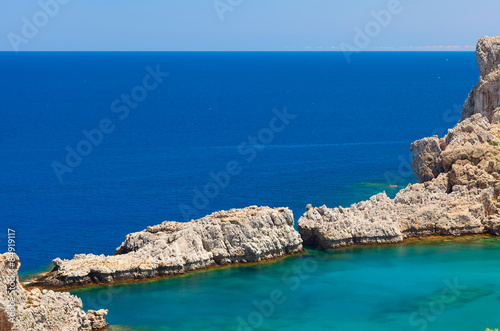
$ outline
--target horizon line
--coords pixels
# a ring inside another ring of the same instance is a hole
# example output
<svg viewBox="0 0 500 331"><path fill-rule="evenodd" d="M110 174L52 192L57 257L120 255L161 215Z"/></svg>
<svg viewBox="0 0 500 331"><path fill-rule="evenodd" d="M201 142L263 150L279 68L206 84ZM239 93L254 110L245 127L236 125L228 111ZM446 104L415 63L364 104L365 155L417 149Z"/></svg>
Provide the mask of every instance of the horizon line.
<svg viewBox="0 0 500 331"><path fill-rule="evenodd" d="M446 53L458 53L462 52L465 53L470 52L474 54L475 50L461 50L441 49L431 50L427 49L413 50L363 50L353 52L347 51L327 49L293 49L291 50L26 50L22 51L6 50L0 50L0 53L26 53L49 52L125 52L194 52L224 52L228 53L233 52L301 52L308 53L306 52L316 53L320 52L343 53L394 53L410 53L414 52L423 53L437 53L441 52Z"/></svg>

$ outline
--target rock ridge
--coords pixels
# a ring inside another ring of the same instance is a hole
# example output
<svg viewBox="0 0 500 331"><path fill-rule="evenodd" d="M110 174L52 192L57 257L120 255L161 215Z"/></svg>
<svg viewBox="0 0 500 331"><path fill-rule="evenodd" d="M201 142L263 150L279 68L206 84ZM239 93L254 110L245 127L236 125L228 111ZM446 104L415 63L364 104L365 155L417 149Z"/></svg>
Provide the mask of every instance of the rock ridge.
<svg viewBox="0 0 500 331"><path fill-rule="evenodd" d="M303 251L302 240L299 233L295 231L293 215L289 208L250 207L216 212L203 218L184 223L167 221L157 225L147 227L145 230L127 235L124 242L116 249L115 254L111 256L88 254L76 254L72 260L55 259L52 263L56 266L45 275L29 284L32 287L59 289L139 280L183 274L190 271L232 264L259 262Z"/></svg>

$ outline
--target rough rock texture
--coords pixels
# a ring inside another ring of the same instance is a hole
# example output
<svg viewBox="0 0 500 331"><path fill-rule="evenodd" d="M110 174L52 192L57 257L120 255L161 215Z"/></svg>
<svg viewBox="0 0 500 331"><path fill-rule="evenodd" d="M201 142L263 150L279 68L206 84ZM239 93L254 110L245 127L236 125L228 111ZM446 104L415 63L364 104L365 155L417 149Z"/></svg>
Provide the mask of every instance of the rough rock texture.
<svg viewBox="0 0 500 331"><path fill-rule="evenodd" d="M480 71L480 80L476 87L471 91L463 109L462 116L462 120L469 117L473 114L477 113L481 114L491 121L494 117L496 111L500 105L500 95L499 91L500 87L500 37L483 37L478 43L476 51L476 55Z"/></svg>
<svg viewBox="0 0 500 331"><path fill-rule="evenodd" d="M412 165L416 176L420 183L434 179L442 173L450 174L450 186L459 185L466 185L470 187L484 188L493 186L500 179L499 172L500 168L497 157L500 152L500 127L499 123L490 123L487 118L480 114L474 114L460 122L441 139L435 137L422 139L413 143L412 148L414 158Z"/></svg>
<svg viewBox="0 0 500 331"><path fill-rule="evenodd" d="M478 43L476 54L481 74L478 85L472 90L464 106L461 121L442 138L436 136L422 139L412 143L413 160L412 166L419 184L411 185L399 192L392 201L383 192L366 201L355 204L348 208L338 208L330 209L325 206L310 209L299 219L298 228L305 243L317 245L327 248L357 244L392 243L401 241L408 237L435 235L453 235L487 233L500 235L500 205L496 202L500 191L500 37L484 37Z"/></svg>
<svg viewBox="0 0 500 331"><path fill-rule="evenodd" d="M109 310L101 309L97 311L93 310L88 310L87 313L87 317L93 330L100 330L105 328L109 325L108 324L105 319L106 316Z"/></svg>
<svg viewBox="0 0 500 331"><path fill-rule="evenodd" d="M500 54L500 37L484 37L478 42L476 54L481 74L478 84L470 93L462 112L462 117L459 123L444 137L439 140L436 136L415 141L411 147L414 157L412 164L416 178L420 182L425 182L437 177L441 173L449 172L452 166L459 161L474 163L484 159L484 155L491 151L494 155L498 153L492 147L496 147L500 138ZM461 167L461 164L456 164Z"/></svg>
<svg viewBox="0 0 500 331"><path fill-rule="evenodd" d="M19 284L18 271L20 266L19 259L15 254L6 253L0 256L0 331L7 331L83 331L98 330L107 326L105 319L108 310L101 310L97 312L90 311L86 314L82 308L82 300L70 294L38 289L26 290ZM9 309L11 301L13 304L14 310ZM13 312L13 323L9 320Z"/></svg>
<svg viewBox="0 0 500 331"><path fill-rule="evenodd" d="M442 174L438 179L422 184L409 185L398 193L394 199L388 198L385 192L375 195L368 200L352 205L349 209L341 207L330 209L325 206L308 210L299 220L299 230L305 243L328 249L356 244L375 244L400 242L409 237L414 237L434 235L454 235L483 233L486 229L483 223L486 219L487 210L484 205L490 205L494 194L493 189L482 190L474 188L470 190L463 186L454 186L452 193L447 193L447 174Z"/></svg>
<svg viewBox="0 0 500 331"><path fill-rule="evenodd" d="M184 223L166 221L136 233L129 234L113 256L79 254L70 260L62 260L58 258L53 261L56 268L29 285L47 288L63 288L84 286L94 284L129 281L181 274L194 270L235 263L258 262L302 251L302 240L293 227L294 221L292 212L287 208L251 207L217 212L203 218Z"/></svg>

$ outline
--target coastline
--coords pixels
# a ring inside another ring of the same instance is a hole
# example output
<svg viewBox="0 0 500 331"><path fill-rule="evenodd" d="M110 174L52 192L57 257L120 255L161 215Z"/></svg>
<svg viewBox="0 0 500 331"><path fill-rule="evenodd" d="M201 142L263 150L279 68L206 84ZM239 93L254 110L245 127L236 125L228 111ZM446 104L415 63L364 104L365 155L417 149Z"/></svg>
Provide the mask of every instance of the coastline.
<svg viewBox="0 0 500 331"><path fill-rule="evenodd" d="M348 330L349 325L367 325L377 320L373 329L378 331L410 329L407 318L421 307L428 307L446 286L445 279L453 283L458 275L458 284L469 287L457 301L441 316L433 329L443 329L443 325L450 325L450 316L460 316L453 308L457 303L469 311L482 306L490 315L497 306L498 286L493 284L499 267L495 262L499 255L500 242L498 238L485 239L459 238L442 241L405 242L398 245L352 247L326 251L308 251L302 255L296 255L269 265L242 266L235 269L216 269L199 274L194 273L187 277L166 279L162 281L77 290L72 293L82 298L85 307L92 309L104 307L110 310L109 321L111 325L123 325L150 330L235 330L240 316L246 321L252 311L258 311L253 301L262 302L269 299L273 290L281 291L287 299L284 303L276 304L274 314L264 319L263 329L280 330L284 323L291 323L290 330L329 329ZM121 308L134 306L136 302L138 306L137 316L128 316ZM497 325L498 315L484 320L488 327ZM169 312L163 316L140 317L151 311L158 315ZM191 320L194 312L198 312L195 319ZM459 330L475 330L468 327ZM353 321L352 315L360 318ZM383 317L392 317L389 322ZM324 325L337 328L320 327Z"/></svg>
<svg viewBox="0 0 500 331"><path fill-rule="evenodd" d="M292 211L287 208L275 208L251 206L241 209L234 209L216 212L203 218L184 223L166 221L158 225L150 226L145 230L127 235L124 242L115 250L115 254L110 256L87 254L80 254L69 260L54 259L55 267L43 276L24 285L29 288L69 289L92 285L131 282L179 275L194 271L229 265L257 263L303 251L301 235L293 228L294 222Z"/></svg>
<svg viewBox="0 0 500 331"><path fill-rule="evenodd" d="M481 75L479 83L471 92L463 110L460 122L441 139L436 136L415 141L411 147L414 159L412 165L418 183L410 184L391 199L384 192L346 208L313 207L308 205L295 230L292 211L288 207L275 208L254 206L217 212L190 222L164 222L128 235L112 256L88 254L78 254L69 260L53 259L54 268L40 277L22 285L17 277L18 291L29 298L19 298L22 315L13 322L18 331L27 327L21 317L28 316L41 304L32 305L32 300L56 300L76 314L72 323L83 325L85 330L102 329L107 311L94 311L84 312L80 298L48 290L63 292L85 288L155 281L228 267L242 267L276 262L287 257L306 254L312 243L315 251L347 249L424 242L451 241L458 238L490 238L500 236L500 205L497 200L500 195L500 157L497 152L500 136L500 97L497 92L500 81L500 37L492 38L485 37L478 42L477 54ZM65 312L56 311L56 318L63 319ZM0 303L11 299L0 297ZM0 284L7 288L10 283ZM16 276L19 264L17 259ZM2 271L9 272L5 266Z"/></svg>
<svg viewBox="0 0 500 331"><path fill-rule="evenodd" d="M258 265L271 265L288 258L300 255L308 255L309 251L322 252L329 252L360 248L370 248L405 245L415 243L454 242L462 240L492 239L500 237L490 234L484 233L482 234L465 234L457 236L450 235L446 236L431 236L409 237L400 242L388 243L356 244L327 249L324 249L317 246L304 244L303 251L292 253L259 262L238 263L225 265L217 265L200 269L193 270L180 274L168 275L142 279L117 281L112 283L90 284L80 286L49 289L58 292L72 292L75 290L95 288L95 289L117 285L145 283L150 282L156 282L173 278L177 278L188 277L200 273L209 272L215 270L221 270L231 268L243 268ZM46 288L38 286L30 286L29 283L20 283L26 289L38 289L42 290Z"/></svg>
<svg viewBox="0 0 500 331"><path fill-rule="evenodd" d="M497 147L500 143L500 37L483 37L477 44L476 55L480 76L477 84L469 94L462 110L461 120L441 138L436 135L418 140L411 144L413 159L411 166L418 183L409 185L397 193L391 200L385 192L374 195L370 199L356 203L346 208L340 207L330 208L325 205L314 208L308 204L307 211L298 221L298 229L305 244L316 244L324 248L333 248L355 244L372 244L400 242L410 237L441 235L455 235L487 233L500 236L500 205L498 201L500 194L500 158Z"/></svg>
<svg viewBox="0 0 500 331"><path fill-rule="evenodd" d="M215 270L221 270L229 268L251 267L257 265L271 265L280 261L294 256L306 254L306 249L303 249L302 251L276 257L266 260L258 262L238 263L223 265L216 265L204 268L193 270L180 274L167 275L141 279L119 281L111 283L89 284L81 286L58 288L51 288L50 290L57 292L71 292L75 290L94 288L98 289L98 288L118 285L143 283L152 282L156 282L172 278L178 278L187 277L199 273L209 272ZM30 286L28 282L20 285L27 289L38 289L42 290L46 288L39 286Z"/></svg>

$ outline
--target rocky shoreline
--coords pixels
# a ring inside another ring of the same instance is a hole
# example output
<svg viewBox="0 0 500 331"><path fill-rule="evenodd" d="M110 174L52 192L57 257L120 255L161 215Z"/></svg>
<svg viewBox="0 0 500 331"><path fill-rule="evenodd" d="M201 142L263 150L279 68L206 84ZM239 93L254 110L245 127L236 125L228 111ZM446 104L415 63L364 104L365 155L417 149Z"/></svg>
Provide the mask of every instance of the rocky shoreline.
<svg viewBox="0 0 500 331"><path fill-rule="evenodd" d="M101 330L107 327L105 319L108 311L103 309L98 311L90 310L85 312L82 307L82 301L77 297L68 293L55 292L51 290L45 290L35 289L27 290L20 285L18 275L20 264L19 259L15 253L6 253L0 256L0 330L4 331L51 330L75 330L82 331Z"/></svg>
<svg viewBox="0 0 500 331"><path fill-rule="evenodd" d="M185 223L167 221L135 233L129 234L113 256L86 254L79 254L70 260L54 259L55 268L42 277L32 282L27 286L55 289L65 289L93 285L135 281L183 274L190 271L235 264L260 262L303 251L301 236L295 231L293 213L287 208L275 208L251 206L243 209L235 209L217 212L202 218Z"/></svg>
<svg viewBox="0 0 500 331"><path fill-rule="evenodd" d="M78 254L69 260L53 259L54 269L22 288L17 275L20 263L15 253L0 255L0 330L71 330L88 331L106 328L106 310L83 312L81 299L69 294L51 291L95 285L137 281L183 274L192 271L230 265L262 262L303 251L303 243L329 250L341 246L397 243L409 238L433 236L455 236L475 234L500 235L500 205L497 200L500 194L500 37L484 37L478 43L476 54L480 70L480 81L467 98L460 122L441 139L436 136L419 140L412 144L413 159L412 166L418 182L403 189L392 200L383 192L347 208L309 207L298 222L298 231L294 229L294 218L290 208L250 207L217 212L190 222L165 222L128 235L112 256L88 254ZM10 321L6 308L10 302L15 302L17 307L14 319ZM9 256L16 256L12 265L9 260Z"/></svg>
<svg viewBox="0 0 500 331"><path fill-rule="evenodd" d="M356 244L375 244L400 242L409 237L458 235L487 233L500 236L500 206L497 201L500 191L500 37L484 37L478 42L476 54L480 70L480 79L476 87L471 91L463 109L461 121L442 138L436 136L419 140L413 143L411 147L413 154L412 168L419 183L408 186L399 192L394 199L389 199L385 193L377 194L368 200L355 204L348 208L329 208L325 206L310 209L298 220L298 229L305 243L327 249Z"/></svg>

